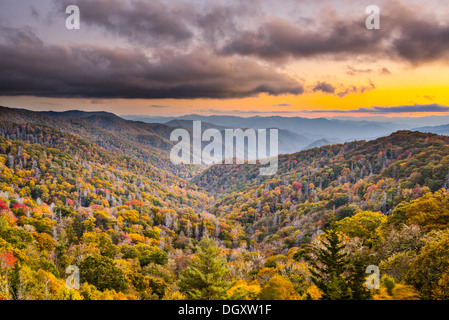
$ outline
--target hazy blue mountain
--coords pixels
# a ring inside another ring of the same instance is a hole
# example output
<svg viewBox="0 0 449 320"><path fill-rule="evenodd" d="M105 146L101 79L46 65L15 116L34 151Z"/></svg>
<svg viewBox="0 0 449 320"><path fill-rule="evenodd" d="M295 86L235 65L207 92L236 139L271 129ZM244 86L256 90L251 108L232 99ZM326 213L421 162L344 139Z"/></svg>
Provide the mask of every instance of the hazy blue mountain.
<svg viewBox="0 0 449 320"><path fill-rule="evenodd" d="M428 126L415 128L412 130L419 131L425 133L433 133L441 135L449 135L449 124L444 124L446 125L432 126Z"/></svg>
<svg viewBox="0 0 449 320"><path fill-rule="evenodd" d="M289 130L278 129L278 150L280 154L292 153L297 152L304 149L307 145L311 143L313 140L303 135L298 134ZM175 128L183 128L191 131L192 129L193 120L175 119L177 120L171 120L165 124ZM224 139L224 129L234 129L230 126L222 126L202 121L201 123L201 127L203 131L209 129L218 129L222 134ZM270 133L267 127L267 139L269 142ZM242 128L244 130L248 128Z"/></svg>
<svg viewBox="0 0 449 320"><path fill-rule="evenodd" d="M139 121L150 123L166 123L173 120L178 119L175 117L154 116L136 115L121 115L120 117L126 120Z"/></svg>
<svg viewBox="0 0 449 320"><path fill-rule="evenodd" d="M339 116L318 118L321 119L326 119L332 121L343 121L343 124L350 125L355 123L357 127L374 124L387 130L395 131L398 130L407 130L415 128L420 128L426 126L439 126L449 123L449 116L436 116L414 117L394 117L394 118L378 115L380 116L369 116L355 117L343 115ZM236 127L235 121L240 122L243 117L229 116L202 116L193 114L179 117L162 117L158 116L154 117L148 116L131 115L121 116L122 118L130 120L141 121L155 123L165 123L177 119L200 120L215 123L213 121L222 122L217 125ZM255 119L264 117L251 117Z"/></svg>
<svg viewBox="0 0 449 320"><path fill-rule="evenodd" d="M378 137L387 135L401 128L401 125L388 124L379 122L334 119L318 118L312 119L300 117L286 117L274 116L262 117L258 116L250 117L244 117L220 115L205 116L192 114L183 116L176 118L179 120L197 120L228 128L277 128L290 131L304 136L312 140L316 140L325 138L330 139L339 138L342 142L363 139L372 139ZM163 123L175 120L171 117L167 117L165 122L160 116L157 120ZM145 122L141 116L135 118Z"/></svg>
<svg viewBox="0 0 449 320"><path fill-rule="evenodd" d="M193 121L191 120L175 119L165 123L165 125L176 128L182 128L190 130L192 130L193 126ZM227 129L231 129L234 127L227 127L202 121L201 126L202 130L213 129L217 129L221 131Z"/></svg>
<svg viewBox="0 0 449 320"><path fill-rule="evenodd" d="M324 138L315 141L305 147L304 150L309 149L310 149L327 145L331 145L340 143L342 142L337 140L339 139L324 139Z"/></svg>
<svg viewBox="0 0 449 320"><path fill-rule="evenodd" d="M359 118L345 116L329 118L318 118L312 119L300 117L284 117L276 116L264 117L258 116L246 117L219 115L205 116L193 114L176 117L162 117L136 116L129 115L121 117L128 119L147 122L164 123L171 126L182 127L181 120L198 120L209 125L214 125L218 128L277 128L295 133L310 140L309 144L317 140L326 139L332 142L344 142L363 139L369 140L390 134L398 130L407 129L414 127L408 122L399 118L375 117L370 122L369 117ZM301 147L307 147L307 144Z"/></svg>
<svg viewBox="0 0 449 320"><path fill-rule="evenodd" d="M437 126L444 125L449 123L449 116L440 116L410 117L394 117L394 118L383 116L373 116L359 117L343 116L327 117L328 119L333 120L358 121L363 121L374 122L385 125L392 128L405 129L410 129L428 126Z"/></svg>

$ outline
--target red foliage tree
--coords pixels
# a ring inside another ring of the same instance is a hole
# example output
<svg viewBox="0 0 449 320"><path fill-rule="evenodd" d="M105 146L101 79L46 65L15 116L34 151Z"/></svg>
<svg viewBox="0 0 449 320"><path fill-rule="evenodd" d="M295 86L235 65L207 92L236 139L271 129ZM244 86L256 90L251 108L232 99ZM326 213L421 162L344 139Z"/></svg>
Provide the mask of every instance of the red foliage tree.
<svg viewBox="0 0 449 320"><path fill-rule="evenodd" d="M12 253L0 253L0 265L2 269L10 268L14 266L17 260Z"/></svg>
<svg viewBox="0 0 449 320"><path fill-rule="evenodd" d="M9 207L3 202L5 201L0 200L0 210L9 210Z"/></svg>

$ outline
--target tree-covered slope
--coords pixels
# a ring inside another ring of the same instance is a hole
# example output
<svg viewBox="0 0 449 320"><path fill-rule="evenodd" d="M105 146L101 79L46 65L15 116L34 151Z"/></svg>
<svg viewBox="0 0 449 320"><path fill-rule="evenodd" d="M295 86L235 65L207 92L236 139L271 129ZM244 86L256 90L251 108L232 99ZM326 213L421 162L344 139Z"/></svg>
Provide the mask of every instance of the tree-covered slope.
<svg viewBox="0 0 449 320"><path fill-rule="evenodd" d="M18 124L39 124L51 127L76 136L93 143L110 151L135 158L184 178L190 178L201 171L200 167L193 165L176 166L171 163L169 153L174 143L169 140L169 136L173 128L159 124L149 124L122 119L110 113L84 112L50 113L43 113L20 109L0 107L0 122L8 122ZM14 139L14 132L5 131L5 135L9 134ZM20 134L20 128L15 128L16 134Z"/></svg>
<svg viewBox="0 0 449 320"><path fill-rule="evenodd" d="M448 276L449 194L446 190L449 182L449 137L403 130L376 140L325 146L279 157L279 170L274 176L260 176L257 165L215 165L188 181L152 158L142 158L143 153L121 150L125 146L139 148L135 138L143 128L129 128L127 123L108 115L95 115L66 119L28 120L29 115L18 112L7 121L0 122L0 299L366 299L447 299L449 290L447 283ZM364 286L367 266L379 267L382 276L380 289L369 290ZM67 273L73 266L80 269L80 288L73 289L66 285ZM102 142L96 138L101 133L108 137Z"/></svg>
<svg viewBox="0 0 449 320"><path fill-rule="evenodd" d="M215 215L239 221L245 225L247 234L257 243L282 240L280 246L285 248L298 245L308 240L325 228L335 219L340 219L353 213L357 209L376 211L389 215L399 203L417 198L430 191L436 191L448 185L449 171L449 138L432 134L425 134L417 132L399 131L389 136L366 142L359 141L338 145L326 146L279 157L279 165L278 174L271 176L258 176L258 165L216 165L205 171L193 180L200 187L216 196L217 201L212 210Z"/></svg>

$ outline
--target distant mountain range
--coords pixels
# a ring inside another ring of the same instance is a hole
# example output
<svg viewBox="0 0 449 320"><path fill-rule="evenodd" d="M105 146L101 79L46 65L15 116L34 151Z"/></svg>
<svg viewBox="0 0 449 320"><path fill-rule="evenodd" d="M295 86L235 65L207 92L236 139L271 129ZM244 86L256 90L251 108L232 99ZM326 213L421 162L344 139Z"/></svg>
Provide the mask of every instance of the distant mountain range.
<svg viewBox="0 0 449 320"><path fill-rule="evenodd" d="M258 116L250 117L227 116L223 115L204 116L192 114L176 117L121 116L127 120L141 121L151 123L161 123L173 126L179 126L183 127L182 121L201 121L208 126L214 126L220 130L227 128L249 128L260 129L275 128L279 129L280 153L290 153L325 144L342 143L357 140L369 140L388 135L400 129L408 129L411 127L391 122L387 122L360 120L349 120L318 118L313 119L298 117L281 117L277 116L263 117Z"/></svg>
<svg viewBox="0 0 449 320"><path fill-rule="evenodd" d="M304 148L305 150L319 147L327 145L337 144L342 142L337 139L327 139L323 138L315 141Z"/></svg>
<svg viewBox="0 0 449 320"><path fill-rule="evenodd" d="M413 130L422 132L427 133L433 133L441 135L449 135L449 124L445 124L447 125L432 126L428 126L415 128Z"/></svg>
<svg viewBox="0 0 449 320"><path fill-rule="evenodd" d="M0 120L11 122L24 122L44 124L85 138L109 150L137 157L145 161L150 161L158 167L186 177L192 174L189 170L195 171L194 166L189 168L174 166L170 163L169 151L177 143L170 140L170 134L177 128L183 128L191 131L193 121L202 121L202 130L213 128L220 130L223 134L225 129L243 128L264 129L278 128L279 140L278 150L280 154L288 154L323 146L358 140L369 140L388 135L398 130L407 129L412 129L404 119L395 123L396 118L381 122L379 116L373 122L365 119L348 118L342 119L287 117L272 116L266 117L255 116L251 117L245 117L218 115L206 116L192 114L176 117L118 116L112 113L102 111L90 112L75 110L60 112L51 111L37 112L24 109L16 109L4 107L0 107ZM449 135L449 124L448 125L417 127L412 130L443 135Z"/></svg>
<svg viewBox="0 0 449 320"><path fill-rule="evenodd" d="M339 139L343 142L364 139L371 139L389 134L397 130L402 128L402 126L389 123L362 121L352 121L335 119L317 118L313 119L298 117L282 117L278 116L260 117L261 116L249 117L228 116L222 115L204 116L192 114L175 118L171 117L164 118L160 117L153 118L144 116L123 116L125 119L137 121L167 123L176 119L181 120L197 120L228 128L276 128L290 131L306 137L312 141L325 138Z"/></svg>
<svg viewBox="0 0 449 320"><path fill-rule="evenodd" d="M225 129L242 128L266 129L275 128L279 129L278 133L279 141L278 150L279 154L292 153L328 143L344 142L343 139L332 137L322 138L320 134L306 133L308 135L297 133L306 129L296 130L293 119L279 117L267 118L260 117L244 118L238 117L216 116L209 117L192 115L178 118L153 118L136 116L123 118L108 112L89 112L77 110L72 110L61 112L50 111L36 112L24 109L17 109L1 107L0 120L15 122L24 122L45 124L83 137L87 136L89 140L116 152L123 152L127 154L140 154L140 158L144 160L159 158L155 163L160 162L162 166L168 165L163 159L169 159L169 151L176 142L170 141L170 133L177 128L183 128L190 131L194 120L202 121L202 130L213 128L218 129L223 133ZM335 124L342 132L344 124L340 120L332 121L325 119L320 119L311 122L307 120L314 120L302 118L302 122L309 128L323 121L329 124Z"/></svg>
<svg viewBox="0 0 449 320"><path fill-rule="evenodd" d="M227 128L277 128L281 130L279 136L281 153L290 153L330 144L348 142L356 140L370 140L385 136L399 130L410 130L433 133L444 135L449 135L449 116L403 117L395 117L391 118L382 116L358 117L341 116L329 118L314 118L269 116L265 117L258 116L246 117L219 115L205 116L193 114L177 117L156 117L133 115L120 116L125 119L150 123L159 123L177 127L184 127L180 122L197 120L201 121L208 127L214 127L220 130Z"/></svg>
<svg viewBox="0 0 449 320"><path fill-rule="evenodd" d="M432 116L417 117L401 116L396 117L376 116L361 117L341 116L337 116L329 118L334 120L357 121L367 121L371 122L384 123L388 125L392 124L396 126L399 125L404 128L409 129L417 128L427 126L437 126L444 125L449 123L449 115L434 115Z"/></svg>
<svg viewBox="0 0 449 320"><path fill-rule="evenodd" d="M278 142L279 140L278 150L279 154L283 154L292 153L302 150L314 141L303 135L298 134L292 131L283 129L278 129ZM174 128L183 128L191 131L193 126L193 120L176 119L168 122L165 124ZM234 129L238 127L227 126L223 126L207 122L202 121L201 126L203 131L209 129L215 129L219 130L224 137L224 129ZM269 141L269 135L270 131L268 129L267 134L267 141ZM245 130L249 128L241 128Z"/></svg>

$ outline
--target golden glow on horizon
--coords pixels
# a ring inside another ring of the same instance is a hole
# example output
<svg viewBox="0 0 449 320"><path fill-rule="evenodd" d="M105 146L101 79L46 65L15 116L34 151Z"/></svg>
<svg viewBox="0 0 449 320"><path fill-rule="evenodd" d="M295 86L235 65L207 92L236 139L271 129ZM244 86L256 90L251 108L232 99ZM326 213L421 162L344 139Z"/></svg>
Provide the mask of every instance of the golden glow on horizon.
<svg viewBox="0 0 449 320"><path fill-rule="evenodd" d="M327 62L320 66L314 61L307 69L307 75L314 67L316 71L316 77L308 77L308 82L304 83L305 93L296 96L292 95L271 96L264 94L254 97L235 99L183 99L179 100L173 99L150 100L138 99L94 99L19 97L0 97L0 104L4 106L25 108L35 110L63 110L78 109L88 111L104 110L121 115L179 116L192 113L209 115L214 114L233 114L242 116L269 115L319 117L338 115L345 115L366 116L383 114L359 113L332 113L332 110L354 110L360 108L370 108L374 106L387 107L406 105L420 105L437 104L449 106L449 78L446 65L432 65L418 68L404 67L388 64L388 70L395 70L386 76L378 73L368 75L364 73L356 76L346 74L348 64L332 65ZM339 97L335 94L319 92L313 92L313 86L319 81L324 81L333 85L336 89L335 93L343 92L346 88L356 87L358 92ZM296 69L289 72L291 74L300 74L303 67L299 64L295 64ZM329 113L300 112L318 110L329 110ZM368 70L377 70L379 63L376 67L368 66ZM417 112L415 116L423 116L427 114ZM329 72L341 76L328 76ZM397 115L408 116L412 115L403 113ZM364 70L359 65L357 70ZM375 88L369 87L371 82ZM327 66L333 70L326 70Z"/></svg>

